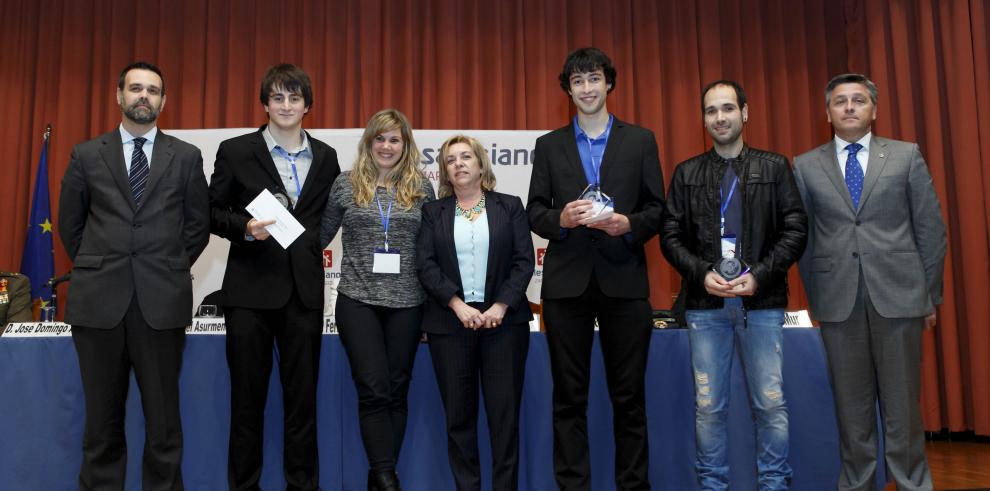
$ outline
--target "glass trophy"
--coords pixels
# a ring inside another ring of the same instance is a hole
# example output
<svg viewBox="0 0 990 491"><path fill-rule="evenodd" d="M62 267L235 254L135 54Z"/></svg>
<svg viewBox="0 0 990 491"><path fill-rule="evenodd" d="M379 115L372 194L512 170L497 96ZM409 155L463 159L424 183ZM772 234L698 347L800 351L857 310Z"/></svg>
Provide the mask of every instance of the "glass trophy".
<svg viewBox="0 0 990 491"><path fill-rule="evenodd" d="M597 184L589 184L577 199L582 200L587 200L592 202L592 208L587 218L583 219L580 223L586 225L598 222L610 218L614 212L613 199L603 192Z"/></svg>
<svg viewBox="0 0 990 491"><path fill-rule="evenodd" d="M736 279L749 272L750 268L739 258L735 255L734 251L729 251L722 256L714 265L714 271L727 281L731 281Z"/></svg>

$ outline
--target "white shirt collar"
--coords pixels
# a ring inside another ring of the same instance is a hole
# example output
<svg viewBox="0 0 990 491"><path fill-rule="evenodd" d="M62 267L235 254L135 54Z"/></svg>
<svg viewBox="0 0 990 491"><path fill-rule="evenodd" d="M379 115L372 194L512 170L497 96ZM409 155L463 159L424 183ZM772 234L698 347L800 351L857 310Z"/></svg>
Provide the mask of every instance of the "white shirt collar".
<svg viewBox="0 0 990 491"><path fill-rule="evenodd" d="M869 152L869 148L872 135L872 132L869 132L856 142L857 143L862 146L861 152L864 151ZM853 143L845 140L836 135L834 138L835 143L837 152L844 152L847 146Z"/></svg>
<svg viewBox="0 0 990 491"><path fill-rule="evenodd" d="M121 122L119 129L121 135L122 143L127 144L131 143L136 137L128 132ZM156 126L155 126L145 134L140 136L147 140L146 143L154 144L158 131Z"/></svg>
<svg viewBox="0 0 990 491"><path fill-rule="evenodd" d="M273 151L275 147L280 145L275 140L267 125L262 132L262 134L269 152ZM310 145L305 131L301 130L302 144L298 149L287 149L283 148L286 152L294 154L310 150Z"/></svg>

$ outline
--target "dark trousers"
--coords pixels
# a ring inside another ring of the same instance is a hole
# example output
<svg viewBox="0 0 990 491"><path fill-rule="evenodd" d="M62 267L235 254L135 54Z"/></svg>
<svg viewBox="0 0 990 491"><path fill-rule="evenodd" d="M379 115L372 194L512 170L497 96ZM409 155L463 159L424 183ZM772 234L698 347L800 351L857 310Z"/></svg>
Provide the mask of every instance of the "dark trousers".
<svg viewBox="0 0 990 491"><path fill-rule="evenodd" d="M231 424L228 459L228 477L230 490L258 490L263 461L264 413L273 363L273 345L278 364L284 405L284 472L288 490L316 490L319 484L316 418L316 394L322 334L322 309L306 308L294 293L286 305L277 309L225 308L227 361L231 379Z"/></svg>
<svg viewBox="0 0 990 491"><path fill-rule="evenodd" d="M392 308L372 305L354 300L338 293L335 313L340 339L347 354L357 393L361 435L371 469L375 471L394 470L404 437L408 412L407 397L415 356L421 336L422 306L403 308Z"/></svg>
<svg viewBox="0 0 990 491"><path fill-rule="evenodd" d="M146 323L134 296L122 321L111 329L73 326L72 337L78 354L86 408L85 431L83 439L83 455L79 481L80 490L124 490L127 451L124 431L126 404L132 367L140 391L145 421L146 435L142 467L142 490L183 490L181 468L183 444L179 404L179 379L185 335L184 329L154 330Z"/></svg>
<svg viewBox="0 0 990 491"><path fill-rule="evenodd" d="M451 334L429 334L430 350L445 411L448 436L448 456L458 491L481 490L481 478L477 434L479 385L483 392L491 442L493 465L492 478L494 491L518 489L519 445L519 415L530 335L528 324L505 325L494 329L461 329Z"/></svg>
<svg viewBox="0 0 990 491"><path fill-rule="evenodd" d="M599 323L599 337L612 407L616 452L615 459L616 485L618 490L649 489L648 472L648 448L645 406L645 374L651 335L651 311L647 299L610 298L601 292L594 278L579 297L563 299L543 299L543 312L554 384L553 397L554 427L554 464L557 483L561 490L590 490L590 467L588 446L587 413L588 389L595 318Z"/></svg>
<svg viewBox="0 0 990 491"><path fill-rule="evenodd" d="M855 305L849 318L841 323L821 323L821 333L826 350L835 402L840 441L840 461L839 490L876 490L877 449L877 425L876 406L879 401L884 431L884 455L888 473L896 481L898 490L929 490L933 488L925 451L920 405L920 375L923 318L885 318L878 313L872 303L864 281L861 276Z"/></svg>

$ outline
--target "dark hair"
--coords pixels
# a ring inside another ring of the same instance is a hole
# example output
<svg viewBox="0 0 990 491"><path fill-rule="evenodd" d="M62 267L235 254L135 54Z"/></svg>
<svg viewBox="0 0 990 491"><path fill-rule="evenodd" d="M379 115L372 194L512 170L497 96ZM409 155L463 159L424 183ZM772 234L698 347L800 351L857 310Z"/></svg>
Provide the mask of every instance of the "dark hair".
<svg viewBox="0 0 990 491"><path fill-rule="evenodd" d="M301 68L291 64L278 64L269 68L266 73L261 82L260 91L260 100L263 105L268 106L270 93L277 88L281 88L286 90L291 93L297 93L302 95L307 108L312 107L313 99L311 79Z"/></svg>
<svg viewBox="0 0 990 491"><path fill-rule="evenodd" d="M118 89L123 90L127 73L132 70L138 69L151 71L158 75L162 82L161 91L161 95L165 95L165 81L161 71L157 66L149 62L143 61L137 61L129 64L120 72L118 83Z"/></svg>
<svg viewBox="0 0 990 491"><path fill-rule="evenodd" d="M724 80L718 80L710 83L704 87L701 93L701 103L702 115L705 111L705 97L709 91L718 86L726 86L732 88L735 92L737 101L737 105L740 109L746 105L747 99L744 91L740 84L734 81L722 79Z"/></svg>
<svg viewBox="0 0 990 491"><path fill-rule="evenodd" d="M559 76L560 85L564 92L570 94L570 77L576 73L586 73L595 71L600 69L603 71L606 81L610 86L608 90L609 94L615 88L615 84L617 72L609 57L599 49L591 47L580 48L570 53L566 59L562 71Z"/></svg>
<svg viewBox="0 0 990 491"><path fill-rule="evenodd" d="M878 89L874 82L864 75L855 73L847 73L833 77L828 83L825 89L825 99L826 107L829 107L831 94L838 85L850 83L857 83L865 86L874 105L877 105L878 93Z"/></svg>

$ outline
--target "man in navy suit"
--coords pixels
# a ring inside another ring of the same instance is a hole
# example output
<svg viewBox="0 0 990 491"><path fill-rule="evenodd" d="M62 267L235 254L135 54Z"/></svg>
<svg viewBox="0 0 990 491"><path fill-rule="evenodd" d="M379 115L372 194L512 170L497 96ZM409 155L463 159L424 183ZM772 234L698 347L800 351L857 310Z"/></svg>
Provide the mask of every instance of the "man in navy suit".
<svg viewBox="0 0 990 491"><path fill-rule="evenodd" d="M222 290L223 303L227 329L227 361L231 377L231 425L228 464L230 490L258 490L262 466L264 412L273 360L273 345L277 345L285 411L284 471L288 490L315 490L319 486L316 421L316 393L321 344L324 277L319 239L320 221L330 188L340 171L335 150L302 130L302 120L314 101L309 76L295 65L283 64L270 67L261 83L260 100L268 116L268 123L255 132L221 142L209 188L212 233L231 241ZM274 221L253 219L245 208L263 190L268 189L306 229L288 248L284 248L264 229Z"/></svg>
<svg viewBox="0 0 990 491"><path fill-rule="evenodd" d="M618 489L649 489L644 379L651 332L651 310L646 259L643 245L659 231L663 206L663 183L656 141L651 131L619 120L608 112L605 99L615 86L616 71L610 59L597 48L581 48L568 55L559 78L561 87L570 97L578 114L569 124L537 139L527 209L531 230L548 240L541 293L554 382L554 463L557 482L562 490L586 490L591 488L586 414L592 343L596 318L614 416L616 483Z"/></svg>
<svg viewBox="0 0 990 491"><path fill-rule="evenodd" d="M155 122L166 101L164 79L158 67L142 61L125 66L118 80L117 99L123 116L119 128L75 147L62 182L58 227L63 245L74 264L68 294L65 320L73 325L72 336L78 355L86 405L86 420L79 484L81 489L123 489L127 454L124 433L125 407L132 367L140 390L146 423L146 440L142 471L143 490L182 490L182 437L179 407L179 378L186 326L191 325L192 287L190 268L205 247L209 238L207 188L199 149L159 131Z"/></svg>

